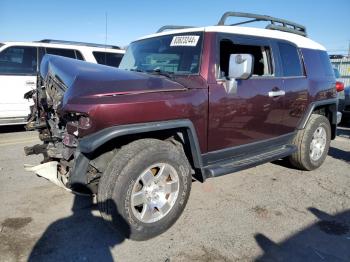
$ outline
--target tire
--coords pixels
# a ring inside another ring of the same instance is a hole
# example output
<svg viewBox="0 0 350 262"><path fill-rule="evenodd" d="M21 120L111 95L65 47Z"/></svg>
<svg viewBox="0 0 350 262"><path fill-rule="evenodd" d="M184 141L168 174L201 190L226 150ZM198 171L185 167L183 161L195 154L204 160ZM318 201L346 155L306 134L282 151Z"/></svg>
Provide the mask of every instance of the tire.
<svg viewBox="0 0 350 262"><path fill-rule="evenodd" d="M190 194L192 179L190 165L181 147L176 146L170 142L162 141L154 139L142 139L131 143L121 148L112 159L100 180L97 197L99 208L103 218L114 228L120 232L127 238L135 240L146 240L156 236L164 232L172 226L182 213L186 205ZM134 205L135 201L135 196L141 192L144 203L139 206ZM151 182L149 186L144 180L150 170L153 174L152 179L159 184ZM158 203L168 203L167 205L152 207ZM167 194L165 188L171 188L171 192ZM164 172L165 176L161 174L162 167L166 168ZM152 211L147 213L147 209ZM135 189L140 190L135 192Z"/></svg>
<svg viewBox="0 0 350 262"><path fill-rule="evenodd" d="M331 129L329 121L325 116L316 114L312 114L307 124L305 129L299 130L293 140L293 144L297 146L297 151L291 155L288 159L292 166L299 169L308 171L313 170L321 166L327 156L330 144L331 136ZM324 149L320 151L316 150L320 153L316 156L312 157L312 152L311 148L314 135L317 130L325 130L325 139Z"/></svg>

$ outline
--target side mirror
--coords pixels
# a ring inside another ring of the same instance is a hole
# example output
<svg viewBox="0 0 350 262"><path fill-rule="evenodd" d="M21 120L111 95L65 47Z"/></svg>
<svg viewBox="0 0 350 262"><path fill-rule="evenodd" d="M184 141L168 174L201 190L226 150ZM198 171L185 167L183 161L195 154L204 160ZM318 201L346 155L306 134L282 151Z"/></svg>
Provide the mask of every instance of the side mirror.
<svg viewBox="0 0 350 262"><path fill-rule="evenodd" d="M238 80L239 79L247 79L252 75L253 69L253 56L250 54L232 54L230 55L229 66L229 78Z"/></svg>

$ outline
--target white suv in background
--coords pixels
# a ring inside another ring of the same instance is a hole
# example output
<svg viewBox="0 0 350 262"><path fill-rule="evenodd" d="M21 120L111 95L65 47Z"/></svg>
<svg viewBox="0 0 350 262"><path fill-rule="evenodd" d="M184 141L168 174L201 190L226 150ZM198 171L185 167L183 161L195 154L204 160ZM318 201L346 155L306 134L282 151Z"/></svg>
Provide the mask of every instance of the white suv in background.
<svg viewBox="0 0 350 262"><path fill-rule="evenodd" d="M30 113L29 110L30 102L26 100L23 96L26 92L36 88L36 73L39 68L42 57L46 54L51 54L63 56L86 61L93 63L97 63L115 67L118 67L125 51L116 46L66 41L45 39L37 42L4 42L0 43L0 86L1 90L0 101L0 125L22 124L26 122L27 115Z"/></svg>

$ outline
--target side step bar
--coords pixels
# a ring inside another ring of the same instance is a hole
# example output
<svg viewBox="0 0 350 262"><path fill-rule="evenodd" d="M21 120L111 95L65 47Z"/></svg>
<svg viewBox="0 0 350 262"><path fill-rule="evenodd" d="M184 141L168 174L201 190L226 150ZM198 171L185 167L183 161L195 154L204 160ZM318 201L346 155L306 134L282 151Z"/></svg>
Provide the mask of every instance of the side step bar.
<svg viewBox="0 0 350 262"><path fill-rule="evenodd" d="M286 145L274 150L250 156L251 157L236 160L234 159L226 160L223 162L213 164L208 166L204 168L206 173L207 178L220 176L231 173L235 172L261 164L269 162L285 157L294 153L298 148L294 145Z"/></svg>

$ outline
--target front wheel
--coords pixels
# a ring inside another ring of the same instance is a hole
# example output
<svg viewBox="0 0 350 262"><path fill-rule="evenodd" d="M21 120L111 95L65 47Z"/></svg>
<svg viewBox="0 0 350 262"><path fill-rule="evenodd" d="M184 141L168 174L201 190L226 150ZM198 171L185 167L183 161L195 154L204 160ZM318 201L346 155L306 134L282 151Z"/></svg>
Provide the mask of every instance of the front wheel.
<svg viewBox="0 0 350 262"><path fill-rule="evenodd" d="M321 166L327 156L330 144L331 136L331 129L329 121L325 116L316 114L312 114L309 120L305 129L299 130L292 143L297 146L297 151L289 157L289 162L295 167L304 170L313 170Z"/></svg>
<svg viewBox="0 0 350 262"><path fill-rule="evenodd" d="M134 142L122 148L115 156L102 176L99 187L98 198L101 213L104 218L110 221L113 226L119 231L123 232L125 236L135 240L146 240L162 233L168 229L179 217L183 211L189 197L191 186L191 169L186 157L182 149L169 142L152 139L147 139Z"/></svg>

